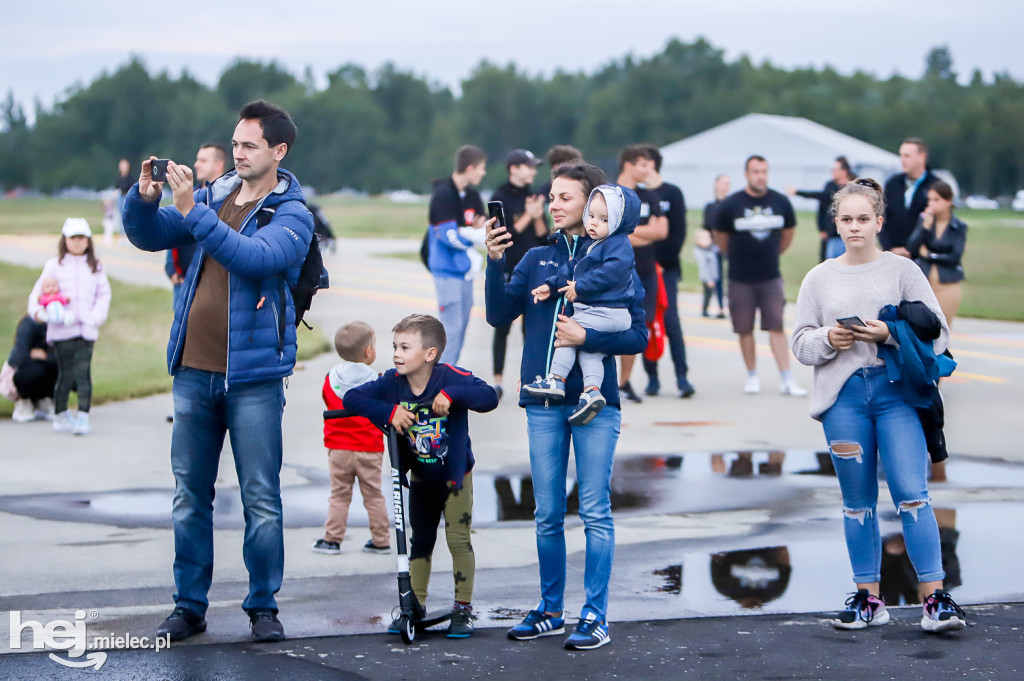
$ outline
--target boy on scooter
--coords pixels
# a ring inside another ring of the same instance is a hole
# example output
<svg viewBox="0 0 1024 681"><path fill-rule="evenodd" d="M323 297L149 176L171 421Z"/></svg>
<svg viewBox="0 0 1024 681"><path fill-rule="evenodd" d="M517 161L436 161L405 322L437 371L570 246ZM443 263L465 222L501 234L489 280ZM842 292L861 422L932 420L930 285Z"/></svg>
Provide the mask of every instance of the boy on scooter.
<svg viewBox="0 0 1024 681"><path fill-rule="evenodd" d="M354 415L364 416L380 427L390 423L403 437L399 437L403 473L409 469L409 521L412 532L409 571L413 589L421 608L426 604L432 554L440 518L444 515L446 542L452 556L455 593L452 616L447 634L448 638L468 638L473 632L472 596L475 562L470 536L472 519L472 471L474 460L468 430L468 411L487 412L496 408L499 399L492 387L466 370L438 362L446 343L446 335L441 322L432 316L416 314L405 318L394 327L393 358L395 369L387 371L378 379L349 390L343 398L347 411Z"/></svg>

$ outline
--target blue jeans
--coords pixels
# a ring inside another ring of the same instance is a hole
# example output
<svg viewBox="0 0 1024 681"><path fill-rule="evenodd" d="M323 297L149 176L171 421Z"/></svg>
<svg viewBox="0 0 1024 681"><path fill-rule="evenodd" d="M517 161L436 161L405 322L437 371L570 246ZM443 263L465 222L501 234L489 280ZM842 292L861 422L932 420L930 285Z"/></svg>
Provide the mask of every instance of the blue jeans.
<svg viewBox="0 0 1024 681"><path fill-rule="evenodd" d="M594 612L602 622L607 618L608 588L614 556L614 531L610 495L614 451L620 430L621 413L617 407L606 407L586 426L572 427L566 421L576 405L556 404L549 407L537 405L526 406L531 467L536 505L535 518L542 600L541 611L563 612L566 574L566 550L564 528L567 499L566 477L571 439L574 448L580 505L579 514L585 525L586 551L584 582L586 601L581 613Z"/></svg>
<svg viewBox="0 0 1024 681"><path fill-rule="evenodd" d="M879 583L882 547L876 510L879 489L877 468L880 459L884 469L891 497L901 518L908 555L921 582L938 581L944 578L941 560L939 531L927 489L929 457L920 420L915 410L904 402L898 386L887 379L885 366L858 369L845 383L834 405L823 414L822 422L843 496L845 535L856 584Z"/></svg>
<svg viewBox="0 0 1024 681"><path fill-rule="evenodd" d="M445 330L446 336L446 346L440 361L454 365L458 363L470 317L473 301L473 281L448 277L434 277L439 309L439 318Z"/></svg>
<svg viewBox="0 0 1024 681"><path fill-rule="evenodd" d="M206 612L213 569L213 511L214 489L225 432L229 433L241 494L245 523L243 558L249 574L249 592L242 609L267 608L277 611L275 596L282 584L284 557L280 472L282 464L282 418L285 401L282 381L278 379L251 383L234 384L225 391L225 374L179 367L173 382L174 416L171 450L171 462L176 484L172 515L175 544L174 576L176 588L175 603L202 615Z"/></svg>
<svg viewBox="0 0 1024 681"><path fill-rule="evenodd" d="M837 237L833 237L826 240L825 251L825 255L826 259L832 259L844 254L846 250L845 245L841 238Z"/></svg>
<svg viewBox="0 0 1024 681"><path fill-rule="evenodd" d="M172 284L172 314L179 304L179 302L184 294L184 284Z"/></svg>

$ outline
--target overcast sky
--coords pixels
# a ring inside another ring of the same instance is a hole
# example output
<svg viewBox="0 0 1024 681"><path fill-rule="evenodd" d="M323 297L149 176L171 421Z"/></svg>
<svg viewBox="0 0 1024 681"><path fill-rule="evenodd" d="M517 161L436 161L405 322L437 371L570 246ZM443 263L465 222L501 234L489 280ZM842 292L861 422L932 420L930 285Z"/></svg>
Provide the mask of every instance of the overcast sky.
<svg viewBox="0 0 1024 681"><path fill-rule="evenodd" d="M645 57L661 50L672 36L689 42L703 35L731 59L745 53L757 62L767 59L782 67L831 65L846 74L860 68L883 78L896 72L917 78L922 72L926 53L932 46L948 44L962 79L978 67L987 77L1002 71L1024 81L1024 2L1020 0L864 0L857 2L719 0L715 1L665 0L629 3L594 0L516 0L510 2L298 0L253 0L249 2L133 3L120 0L15 0L5 3L0 27L0 96L11 90L28 111L37 97L47 107L74 83L87 84L104 70L112 71L137 53L153 72L166 69L175 77L183 68L210 85L235 58L275 59L300 76L308 65L321 85L326 72L351 61L371 69L387 61L455 87L483 57L503 65L511 61L532 73L551 74L556 68L590 71L627 53Z"/></svg>

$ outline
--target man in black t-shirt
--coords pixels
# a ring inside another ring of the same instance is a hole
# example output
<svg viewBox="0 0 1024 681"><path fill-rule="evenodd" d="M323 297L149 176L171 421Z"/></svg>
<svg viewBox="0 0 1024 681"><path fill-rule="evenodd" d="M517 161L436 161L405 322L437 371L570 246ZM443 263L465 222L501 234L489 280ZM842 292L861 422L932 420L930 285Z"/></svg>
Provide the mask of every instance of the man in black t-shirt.
<svg viewBox="0 0 1024 681"><path fill-rule="evenodd" d="M546 243L548 238L548 227L544 206L547 197L532 190L531 185L536 176L538 166L543 163L530 150L516 149L506 155L507 181L495 188L490 201L500 201L503 205L503 211L509 225L508 230L512 237L512 244L505 252L505 281L509 281L516 266L529 249ZM503 394L502 382L507 343L510 325L495 327L492 351L494 378L494 388L500 400Z"/></svg>
<svg viewBox="0 0 1024 681"><path fill-rule="evenodd" d="M768 188L768 163L763 157L755 155L748 158L745 165L746 188L729 196L719 208L714 233L716 243L728 259L728 291L730 314L734 331L739 335L739 344L749 374L743 391L749 394L760 393L760 381L756 371L754 328L755 311L760 310L761 329L769 332L771 349L781 374L780 391L783 395L805 396L808 392L797 384L790 374L790 349L783 329L784 287L779 265L780 256L792 243L796 221L792 205L784 195Z"/></svg>
<svg viewBox="0 0 1024 681"><path fill-rule="evenodd" d="M662 157L659 149L652 145L648 148L654 164L646 183L647 187L658 196L660 209L668 221L668 237L654 245L657 264L662 267L662 275L667 297L667 307L664 313L664 328L675 371L678 396L685 398L692 396L696 391L687 379L688 370L685 345L678 308L678 285L682 278L680 253L686 238L687 227L685 198L679 186L663 181L660 172ZM647 395L657 395L659 390L657 362L645 358L643 362L649 381L646 391Z"/></svg>
<svg viewBox="0 0 1024 681"><path fill-rule="evenodd" d="M449 177L435 182L428 211L429 268L433 276L438 299L439 317L447 336L447 344L440 361L449 364L457 364L468 325L473 299L472 276L469 257L466 252L473 247L473 243L459 235L459 227L482 228L485 220L483 204L476 187L486 174L486 153L474 145L464 145L458 149L455 159L455 170Z"/></svg>
<svg viewBox="0 0 1024 681"><path fill-rule="evenodd" d="M654 161L647 145L635 144L621 148L618 157L619 175L617 181L619 185L633 189L641 200L639 224L629 238L634 250L635 268L645 291L644 305L646 318L649 323L654 319L658 293L658 282L655 244L668 237L668 222L662 213L658 194L640 185L648 180L654 169ZM632 388L629 379L636 356L621 356L620 392L627 400L639 403L641 399Z"/></svg>

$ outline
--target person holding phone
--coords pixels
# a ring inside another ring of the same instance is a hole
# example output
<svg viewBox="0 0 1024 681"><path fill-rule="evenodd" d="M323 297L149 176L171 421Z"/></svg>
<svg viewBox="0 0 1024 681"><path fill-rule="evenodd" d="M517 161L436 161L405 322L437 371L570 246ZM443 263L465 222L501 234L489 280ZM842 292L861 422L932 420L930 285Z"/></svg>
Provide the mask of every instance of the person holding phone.
<svg viewBox="0 0 1024 681"><path fill-rule="evenodd" d="M584 390L582 371L576 365L565 379L565 401L557 403L543 397L520 393L519 405L526 409L532 478L536 505L535 517L541 593L540 604L507 633L512 640L525 640L564 633L564 595L566 576L566 549L564 527L570 442L574 448L580 504L579 514L586 528L586 565L584 575L586 597L575 632L564 640L566 649L587 650L603 646L611 641L607 622L608 590L614 553L614 526L611 511L611 475L621 416L614 355L635 354L645 349L648 337L643 306L644 290L635 271L631 274L634 292L628 308L632 325L624 332L588 331L563 313L563 298L553 295L538 301L531 292L546 282L547 278L589 243L584 230L584 208L593 189L606 181L602 170L581 161L562 164L553 170L550 212L556 230L546 245L529 250L508 281L504 278L504 256L512 241L507 229L488 221L486 287L486 316L492 327L507 324L522 316L526 337L520 372L524 384L547 374L555 347L570 346L605 355L601 392L607 404L586 427L573 425L566 420Z"/></svg>
<svg viewBox="0 0 1024 681"><path fill-rule="evenodd" d="M506 280L511 278L512 273L527 251L546 242L549 229L544 205L546 197L531 188L542 161L527 149L515 149L506 154L507 181L496 188L491 197L491 202L500 202L508 222L506 226L512 238L511 246L505 254L505 272ZM495 327L492 345L492 354L494 381L493 386L500 399L503 395L503 377L508 335L510 330L510 325Z"/></svg>
<svg viewBox="0 0 1024 681"><path fill-rule="evenodd" d="M811 416L822 423L843 497L844 531L857 591L833 621L835 628L856 629L885 624L891 619L879 594L882 549L877 515L878 463L882 463L892 500L901 519L908 553L915 567L924 608L920 626L930 632L960 629L966 625L965 614L942 587L944 577L938 528L927 486L929 455L923 428L916 410L905 402L900 386L889 380L884 360L879 357L878 344L894 343L887 324L877 318L882 307L908 301L922 301L941 322L941 333L932 345L936 354L943 352L949 343L949 329L934 293L919 268L908 259L877 249L876 238L883 225L885 201L881 186L872 179L857 179L838 191L833 200L834 220L847 252L814 267L803 280L798 297L792 350L799 362L815 367L810 407Z"/></svg>
<svg viewBox="0 0 1024 681"><path fill-rule="evenodd" d="M280 474L283 457L284 380L293 373L296 357L296 309L290 290L299 276L313 237L313 221L297 178L279 166L294 145L297 129L288 112L269 102L258 100L241 107L231 141L235 169L209 185L195 190L192 169L169 160L163 173L173 193L173 205L159 207L163 183L154 181L155 158L144 161L138 183L129 191L123 211L127 237L138 249L155 252L197 242L196 262L186 271L182 298L176 308L167 351L168 368L173 377L174 416L170 455L176 486L173 504L175 607L156 631L177 642L207 630L208 595L214 572L213 497L225 434L230 437L245 518L243 557L249 575L248 594L242 603L255 640L276 641L285 638L276 598L283 581L284 545Z"/></svg>
<svg viewBox="0 0 1024 681"><path fill-rule="evenodd" d="M966 244L967 224L953 214L953 189L948 183L938 180L932 184L927 193L928 203L907 243L907 249L927 277L946 317L947 323L951 325L958 311L962 298L961 283L965 277L961 261Z"/></svg>
<svg viewBox="0 0 1024 681"><path fill-rule="evenodd" d="M447 345L440 361L447 364L458 364L473 303L472 263L468 251L473 248L473 242L460 235L460 227L482 228L485 221L483 204L477 186L486 174L486 153L477 146L465 145L456 150L454 171L450 176L435 183L428 210L428 267L433 276L437 295L440 319L447 335Z"/></svg>

